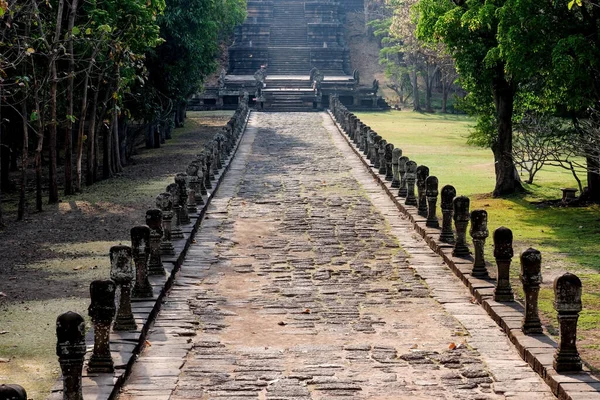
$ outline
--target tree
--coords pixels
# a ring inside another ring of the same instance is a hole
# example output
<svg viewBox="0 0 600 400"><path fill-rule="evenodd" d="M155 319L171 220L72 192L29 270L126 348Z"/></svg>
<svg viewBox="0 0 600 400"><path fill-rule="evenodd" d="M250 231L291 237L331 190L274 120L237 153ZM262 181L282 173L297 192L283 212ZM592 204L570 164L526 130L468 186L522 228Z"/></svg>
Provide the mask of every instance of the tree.
<svg viewBox="0 0 600 400"><path fill-rule="evenodd" d="M493 2L456 0L452 2L448 0L421 0L416 7L418 15L417 37L430 42L442 42L455 60L461 84L469 92L465 99L468 112L478 116L477 130L479 134L478 143L488 145L494 153L496 182L493 194L496 197L514 193L523 189L515 173L515 167L512 155L512 124L515 97L517 93L519 81L513 76L507 73L505 60L499 56L498 27L504 23L500 12L506 1Z"/></svg>
<svg viewBox="0 0 600 400"><path fill-rule="evenodd" d="M389 16L371 22L370 25L375 28L374 35L381 37L383 47L380 52L380 63L384 65L386 76L392 83L387 85L397 93L400 99L404 100L408 97L404 93L412 89L413 107L414 111L421 111L419 84L419 76L425 85L425 103L426 111L433 112L432 99L434 87L439 84L442 88L443 98L443 112L446 112L447 97L456 77L451 71L453 67L453 61L448 55L442 43L431 44L419 39L416 35L416 28L413 7L417 0L391 0L388 4L388 10Z"/></svg>

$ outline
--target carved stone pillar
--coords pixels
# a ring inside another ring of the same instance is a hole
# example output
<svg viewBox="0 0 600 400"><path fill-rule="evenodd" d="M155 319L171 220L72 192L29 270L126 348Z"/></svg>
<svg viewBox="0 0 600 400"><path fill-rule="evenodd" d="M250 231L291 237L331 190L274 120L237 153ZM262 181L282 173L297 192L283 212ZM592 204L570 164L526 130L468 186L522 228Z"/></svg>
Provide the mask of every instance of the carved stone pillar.
<svg viewBox="0 0 600 400"><path fill-rule="evenodd" d="M56 323L57 346L56 351L61 369L63 380L63 400L83 400L82 391L82 371L86 352L85 335L85 325L84 318L80 315L74 312L69 311L58 316Z"/></svg>
<svg viewBox="0 0 600 400"><path fill-rule="evenodd" d="M185 225L190 224L191 221L189 217L188 206L188 202L189 196L187 188L187 173L178 173L175 177L175 183L177 184L179 192L179 200L180 224Z"/></svg>
<svg viewBox="0 0 600 400"><path fill-rule="evenodd" d="M408 161L406 164L406 170L405 174L406 178L407 192L405 201L405 205L417 206L417 199L415 196L415 188L416 178L417 166L416 162L412 161Z"/></svg>
<svg viewBox="0 0 600 400"><path fill-rule="evenodd" d="M113 328L114 331L125 331L138 329L134 317L131 308L131 290L130 285L134 278L134 273L131 260L132 256L131 247L119 245L111 247L110 252L111 269L110 274L111 279L120 287L120 295L118 311Z"/></svg>
<svg viewBox="0 0 600 400"><path fill-rule="evenodd" d="M161 257L161 239L163 235L163 214L161 210L157 209L152 209L147 211L145 220L146 224L150 229L150 255L148 265L148 275L164 275L165 273Z"/></svg>
<svg viewBox="0 0 600 400"><path fill-rule="evenodd" d="M207 174L206 167L206 155L203 153L201 153L197 155L197 160L199 164L198 177L199 177L200 193L202 195L207 195L206 184L206 172Z"/></svg>
<svg viewBox="0 0 600 400"><path fill-rule="evenodd" d="M560 328L560 338L557 350L554 357L553 367L558 372L576 372L582 370L582 362L579 355L576 344L577 336L577 323L580 311L582 310L582 303L581 299L582 291L582 284L579 278L575 275L567 272L561 276L556 278L554 282L554 292L555 296L554 307L558 314L558 320Z"/></svg>
<svg viewBox="0 0 600 400"><path fill-rule="evenodd" d="M27 400L27 394L25 390L22 386L15 384L0 384L0 399L7 400Z"/></svg>
<svg viewBox="0 0 600 400"><path fill-rule="evenodd" d="M442 188L441 195L442 225L442 227L439 239L442 242L450 244L454 244L455 242L454 235L452 227L453 207L453 201L456 196L456 191L454 187L450 185L446 185Z"/></svg>
<svg viewBox="0 0 600 400"><path fill-rule="evenodd" d="M360 122L359 123L359 150L360 152L364 152L365 148L365 140L366 132L365 127L366 127L364 123Z"/></svg>
<svg viewBox="0 0 600 400"><path fill-rule="evenodd" d="M157 196L156 201L157 207L161 210L162 214L163 234L161 240L160 248L161 254L168 255L173 255L175 254L173 245L171 241L172 237L172 217L173 219L172 204L173 204L171 194L167 192L164 192Z"/></svg>
<svg viewBox="0 0 600 400"><path fill-rule="evenodd" d="M532 248L530 248L521 254L521 275L520 277L525 295L525 314L522 325L522 331L526 334L539 334L543 333L542 327L538 312L538 298L541 282L542 284L541 265L541 252Z"/></svg>
<svg viewBox="0 0 600 400"><path fill-rule="evenodd" d="M370 148L372 141L372 131L369 126L365 126L364 139L364 144L363 155L367 156L367 159L370 152Z"/></svg>
<svg viewBox="0 0 600 400"><path fill-rule="evenodd" d="M408 157L405 156L401 156L398 161L398 170L400 178L400 185L398 193L398 196L404 198L407 196L407 192L406 169L406 164L410 161Z"/></svg>
<svg viewBox="0 0 600 400"><path fill-rule="evenodd" d="M205 151L206 158L205 156L205 165L206 169L205 178L205 187L208 189L213 189L211 181L212 180L214 175L212 171L212 156L209 150L207 148Z"/></svg>
<svg viewBox="0 0 600 400"><path fill-rule="evenodd" d="M511 286L509 273L511 261L513 256L513 246L512 248L513 236L512 231L508 228L504 227L500 227L495 230L493 235L494 245L494 255L496 262L498 271L497 282L494 292L494 300L498 302L507 302L514 301L514 294Z"/></svg>
<svg viewBox="0 0 600 400"><path fill-rule="evenodd" d="M382 140L381 136L375 134L374 139L374 141L372 149L372 155L370 159L372 164L374 168L378 169L380 168L380 164L379 153L378 155L380 141Z"/></svg>
<svg viewBox="0 0 600 400"><path fill-rule="evenodd" d="M91 318L94 328L94 346L92 355L88 363L88 373L107 372L109 373L114 371L114 365L110 350L110 328L116 312L115 301L115 296L116 284L111 280L95 280L90 285L90 293L91 303L88 309L88 313Z"/></svg>
<svg viewBox="0 0 600 400"><path fill-rule="evenodd" d="M429 175L429 168L423 165L419 165L417 169L416 174L416 182L418 194L418 215L425 217L427 217L427 210L426 187L426 180Z"/></svg>
<svg viewBox="0 0 600 400"><path fill-rule="evenodd" d="M385 180L390 181L394 180L393 179L393 174L392 165L393 155L394 145L390 143L388 143L385 148L385 171L386 169L385 176Z"/></svg>
<svg viewBox="0 0 600 400"><path fill-rule="evenodd" d="M470 217L469 209L470 201L468 197L464 196L458 196L453 201L453 216L456 229L456 240L452 255L458 257L468 256L470 253L466 240L466 232Z"/></svg>
<svg viewBox="0 0 600 400"><path fill-rule="evenodd" d="M379 157L379 164L378 173L382 175L385 175L386 171L386 163L385 154L386 150L385 149L387 145L387 141L383 139L379 141L378 155Z"/></svg>
<svg viewBox="0 0 600 400"><path fill-rule="evenodd" d="M194 160L188 166L186 170L188 177L189 182L188 183L190 190L194 192L194 200L193 204L188 201L189 205L194 207L205 204L202 196L201 189L201 179L198 174L200 168L198 160ZM197 210L193 212L197 212Z"/></svg>
<svg viewBox="0 0 600 400"><path fill-rule="evenodd" d="M134 227L131 229L132 255L135 265L136 273L136 278L132 293L132 298L153 298L153 290L148 278L148 262L150 255L150 237L151 229L146 225L140 225Z"/></svg>
<svg viewBox="0 0 600 400"><path fill-rule="evenodd" d="M426 227L439 228L439 222L436 213L436 208L438 196L438 178L434 176L428 176L425 183L426 188L425 192L427 201L427 214Z"/></svg>
<svg viewBox="0 0 600 400"><path fill-rule="evenodd" d="M398 188L400 187L399 164L399 159L402 155L402 150L399 148L394 148L392 152L392 178L391 187L394 188Z"/></svg>
<svg viewBox="0 0 600 400"><path fill-rule="evenodd" d="M472 237L474 248L474 261L473 265L472 276L477 277L488 277L488 273L485 262L484 253L485 242L489 234L487 227L487 212L484 210L473 210L471 213L471 221L470 236Z"/></svg>
<svg viewBox="0 0 600 400"><path fill-rule="evenodd" d="M184 237L183 231L181 227L181 213L180 211L181 207L179 197L179 187L176 183L172 183L167 186L166 190L171 196L174 221L171 225L171 239L183 239Z"/></svg>

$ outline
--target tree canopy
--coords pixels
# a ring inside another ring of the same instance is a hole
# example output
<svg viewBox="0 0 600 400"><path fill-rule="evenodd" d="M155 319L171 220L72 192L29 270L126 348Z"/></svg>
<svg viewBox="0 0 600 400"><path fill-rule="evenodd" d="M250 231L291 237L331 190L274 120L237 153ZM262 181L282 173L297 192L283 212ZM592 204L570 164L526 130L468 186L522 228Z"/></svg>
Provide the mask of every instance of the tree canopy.
<svg viewBox="0 0 600 400"><path fill-rule="evenodd" d="M496 165L496 186L493 194L500 196L521 190L521 185L515 177L512 156L512 126L514 121L525 112L535 110L573 116L580 115L589 107L598 101L598 63L600 59L598 44L598 5L596 1L584 2L581 7L570 9L568 0L499 0L493 1L471 0L420 0L416 7L418 14L417 38L433 42L443 42L455 60L462 85L468 92L464 105L467 111L478 117L475 139L476 143L490 146L494 153Z"/></svg>
<svg viewBox="0 0 600 400"><path fill-rule="evenodd" d="M42 209L42 175L43 150L48 149L49 177L48 198L51 203L58 201L58 162L64 159L64 176L62 181L66 195L82 189L82 181L89 185L96 181L102 154L102 176L109 177L125 164L136 138L128 128L128 120L144 121L150 136L158 132L158 139L152 143L157 146L174 123L181 123L186 99L200 88L206 76L214 70L223 44L236 24L241 23L245 16L245 0L0 0L0 150L1 190L9 190L8 170L16 168L16 155L20 154L22 171L21 190L25 192L30 141L35 147L36 189L36 208Z"/></svg>

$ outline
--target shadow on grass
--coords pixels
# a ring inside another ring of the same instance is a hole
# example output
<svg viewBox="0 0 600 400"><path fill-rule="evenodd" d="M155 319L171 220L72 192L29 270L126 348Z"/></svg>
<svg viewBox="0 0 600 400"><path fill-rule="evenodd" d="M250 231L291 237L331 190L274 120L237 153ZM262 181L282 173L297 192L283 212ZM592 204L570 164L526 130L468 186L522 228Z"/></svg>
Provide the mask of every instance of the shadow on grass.
<svg viewBox="0 0 600 400"><path fill-rule="evenodd" d="M531 227L538 227L545 235L539 235L539 247L548 248L558 253L564 254L571 258L583 267L589 268L600 272L600 264L597 259L597 255L600 248L600 205L592 205L585 207L562 207L551 205L538 206L525 199L530 193L524 193L520 195L511 196L505 199L521 209L520 222ZM564 269L569 269L573 267L567 265Z"/></svg>

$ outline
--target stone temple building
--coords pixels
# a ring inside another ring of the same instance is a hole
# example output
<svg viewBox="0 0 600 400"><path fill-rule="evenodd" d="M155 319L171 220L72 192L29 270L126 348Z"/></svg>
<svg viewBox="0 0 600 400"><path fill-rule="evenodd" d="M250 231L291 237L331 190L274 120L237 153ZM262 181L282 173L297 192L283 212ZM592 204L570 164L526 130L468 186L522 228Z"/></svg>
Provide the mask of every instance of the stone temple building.
<svg viewBox="0 0 600 400"><path fill-rule="evenodd" d="M384 100L377 96L378 82L360 82L360 71L351 71L350 53L344 37L344 23L347 12L363 11L363 0L315 0L311 1L291 0L247 0L247 17L244 23L236 27L234 41L228 50L229 62L227 70L222 70L216 86L206 87L204 92L196 96L190 101L189 110L235 109L241 97L247 94L251 103L256 108L268 111L302 111L319 110L328 106L330 96L335 95L350 109L376 109L389 108Z"/></svg>

